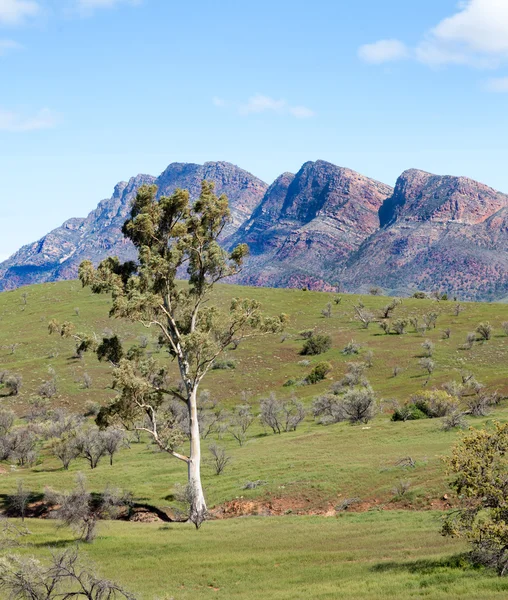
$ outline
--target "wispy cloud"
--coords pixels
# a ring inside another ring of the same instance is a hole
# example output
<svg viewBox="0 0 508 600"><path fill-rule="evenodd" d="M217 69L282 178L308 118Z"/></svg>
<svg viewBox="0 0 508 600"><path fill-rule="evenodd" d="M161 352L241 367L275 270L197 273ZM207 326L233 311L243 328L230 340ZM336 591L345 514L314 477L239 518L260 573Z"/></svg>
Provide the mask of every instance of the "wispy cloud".
<svg viewBox="0 0 508 600"><path fill-rule="evenodd" d="M366 62L372 64L378 64L405 59L410 57L410 52L406 45L400 41L395 39L390 39L386 40L380 40L371 44L366 44L360 47L358 51L359 57Z"/></svg>
<svg viewBox="0 0 508 600"><path fill-rule="evenodd" d="M5 39L3 40L0 39L0 57L1 57L5 55L11 51L22 49L23 47L22 45L12 40Z"/></svg>
<svg viewBox="0 0 508 600"><path fill-rule="evenodd" d="M0 25L14 26L23 23L28 18L36 16L41 11L39 3L34 0L0 0Z"/></svg>
<svg viewBox="0 0 508 600"><path fill-rule="evenodd" d="M463 0L455 13L441 21L429 31L422 33L422 38L414 47L410 48L400 40L383 40L362 46L359 50L359 56L368 63L379 64L411 57L419 62L433 67L454 64L490 69L498 67L508 61L508 0Z"/></svg>
<svg viewBox="0 0 508 600"><path fill-rule="evenodd" d="M508 93L508 77L502 77L498 78L492 78L486 82L486 89L491 92L500 93Z"/></svg>
<svg viewBox="0 0 508 600"><path fill-rule="evenodd" d="M307 107L298 105L291 105L284 99L276 99L264 95L258 94L249 98L246 103L242 104L238 107L239 114L244 115L258 114L267 112L282 115L289 115L300 119L309 118L315 116L315 112L311 109Z"/></svg>
<svg viewBox="0 0 508 600"><path fill-rule="evenodd" d="M104 9L113 8L122 4L127 5L135 6L141 4L143 0L76 0L76 5L78 10L82 15L87 16L91 14L97 9Z"/></svg>
<svg viewBox="0 0 508 600"><path fill-rule="evenodd" d="M214 106L219 107L225 107L227 104L225 100L223 98L215 96L215 97L212 98L212 102Z"/></svg>
<svg viewBox="0 0 508 600"><path fill-rule="evenodd" d="M59 119L57 114L46 108L41 109L34 115L28 116L17 112L4 110L0 108L0 131L10 132L14 133L27 132L45 129L50 129L56 126Z"/></svg>

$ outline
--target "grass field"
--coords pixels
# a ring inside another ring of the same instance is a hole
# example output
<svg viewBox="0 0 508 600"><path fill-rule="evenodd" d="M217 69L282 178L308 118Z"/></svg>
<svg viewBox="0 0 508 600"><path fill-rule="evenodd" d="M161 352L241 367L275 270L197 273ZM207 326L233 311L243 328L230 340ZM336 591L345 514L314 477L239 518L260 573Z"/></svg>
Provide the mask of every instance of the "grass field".
<svg viewBox="0 0 508 600"><path fill-rule="evenodd" d="M209 506L233 516L245 513L264 515L207 522L198 533L182 524L102 522L99 540L85 549L107 575L119 580L146 600L160 600L213 597L234 598L508 598L508 584L488 573L469 568L456 557L466 549L461 543L439 536L439 517L445 493L453 500L442 461L461 432L443 432L437 419L391 423L389 400L403 401L423 387L427 379L419 365L423 340L433 341L436 368L426 388L437 387L467 371L489 387L508 395L508 338L500 325L508 319L508 305L462 303L463 311L455 317L454 302L406 299L395 312L395 318L438 312L437 327L420 335L409 326L405 335L385 335L375 322L364 330L353 317L353 304L360 300L376 314L390 299L343 295L341 304L333 305L333 295L327 293L218 286L216 300L223 305L235 296L258 298L269 314L288 313L290 320L286 335L246 341L227 355L236 362L236 369L212 371L202 385L227 407L239 402L244 392L257 410L257 400L273 390L281 399L293 393L307 405L344 375L347 363L373 352L373 366L366 372L383 408L367 427L341 423L323 427L308 416L295 432L273 435L256 423L245 446L240 447L226 435L221 441L233 459L226 472L217 477L205 461L203 479ZM81 360L73 358L73 341L47 334L49 319L74 321L77 330L100 333L109 327L125 341L135 343L143 335L151 336L148 347L162 360L166 358L154 348L155 333L108 317L109 298L95 296L75 282L59 282L0 294L0 369L22 374L24 384L18 397L1 397L2 405L23 415L51 367L56 372L58 392L51 403L81 412L87 401L105 402L112 397L110 368L88 354ZM0 498L14 491L20 477L35 496L42 494L45 486L69 490L78 471L85 472L91 490L100 492L107 483L132 491L137 502L164 508L174 506L174 484L185 482L186 474L183 464L154 450L145 440L119 452L112 468L105 458L93 472L81 458L66 471L43 449L40 462L30 469L4 463L0 468ZM56 530L53 521L30 521L31 536L26 551L44 555L48 543L65 546L72 537L71 530ZM332 335L333 347L320 357L301 357L299 331L310 328ZM327 380L315 385L283 387L285 380L302 378L321 360L329 361L333 368ZM494 326L493 339L464 350L465 337L483 320ZM507 401L503 401L486 417L468 419L475 428L508 419ZM363 346L359 357L344 356L340 351L351 338ZM335 514L334 507L350 497L360 500L351 510L363 512ZM397 466L399 459L410 455L417 464L412 470ZM410 482L409 491L401 498L394 491L401 480ZM244 490L245 482L260 480L266 483L254 489ZM332 300L332 317L324 318L320 311ZM85 372L93 379L89 390L81 384ZM448 340L441 333L447 327L452 331ZM395 365L402 369L397 377L392 376ZM309 358L310 365L300 365L301 358Z"/></svg>
<svg viewBox="0 0 508 600"><path fill-rule="evenodd" d="M486 571L470 568L463 557L464 545L439 535L439 513L393 511L388 513L372 512L335 518L313 517L253 517L206 523L198 532L188 525L168 525L112 522L103 524L100 538L81 549L100 567L101 574L119 580L142 600L191 600L209 598L256 600L262 598L281 599L331 599L378 600L415 598L477 600L502 599L508 597L508 582ZM47 545L60 548L73 544L67 530L57 530L51 522L37 521L28 524L33 533L31 544L22 551L48 557Z"/></svg>

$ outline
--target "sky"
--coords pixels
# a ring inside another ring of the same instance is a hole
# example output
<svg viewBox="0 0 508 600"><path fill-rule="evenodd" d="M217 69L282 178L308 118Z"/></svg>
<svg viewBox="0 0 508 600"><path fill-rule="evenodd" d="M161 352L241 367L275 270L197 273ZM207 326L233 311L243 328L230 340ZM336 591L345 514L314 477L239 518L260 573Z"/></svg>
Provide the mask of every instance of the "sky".
<svg viewBox="0 0 508 600"><path fill-rule="evenodd" d="M305 161L323 159L393 185L402 171L413 167L436 173L469 176L508 193L507 145L508 133L508 0L319 0L195 1L151 0L0 0L0 260L74 216L86 216L100 200L111 196L115 184L139 173L159 174L170 162L230 161L270 183L282 171L296 172Z"/></svg>

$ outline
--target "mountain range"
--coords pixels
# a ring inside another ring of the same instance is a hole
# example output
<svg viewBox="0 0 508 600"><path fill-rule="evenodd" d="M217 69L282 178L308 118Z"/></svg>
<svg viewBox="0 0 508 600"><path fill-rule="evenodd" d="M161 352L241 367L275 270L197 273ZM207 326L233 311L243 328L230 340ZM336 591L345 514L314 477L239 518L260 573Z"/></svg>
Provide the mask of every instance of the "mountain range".
<svg viewBox="0 0 508 600"><path fill-rule="evenodd" d="M159 196L171 194L177 188L189 189L192 197L198 196L202 179L213 181L218 194L225 193L229 198L232 217L221 242L227 249L243 241L249 245L250 255L236 282L250 285L350 291L366 291L373 286L380 286L388 294L406 295L418 290L439 290L463 299L502 300L508 298L508 195L465 177L440 176L413 169L403 172L394 188L348 169L320 160L305 163L297 173L283 173L270 186L246 171L227 162L209 162L204 165L173 163L158 177L139 175L117 185L111 198L103 201L85 218L72 218L36 242L26 245L0 265L0 290L13 289L22 285L76 277L79 263L86 258L96 263L109 254L125 260L135 258L134 249L119 231L129 212L131 202L139 186L145 183L156 183Z"/></svg>

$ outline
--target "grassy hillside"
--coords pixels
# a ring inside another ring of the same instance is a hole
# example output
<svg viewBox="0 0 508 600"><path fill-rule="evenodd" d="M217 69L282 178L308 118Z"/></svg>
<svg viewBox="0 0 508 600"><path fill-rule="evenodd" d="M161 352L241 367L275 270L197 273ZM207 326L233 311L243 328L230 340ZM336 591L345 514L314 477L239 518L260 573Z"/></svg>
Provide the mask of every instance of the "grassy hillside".
<svg viewBox="0 0 508 600"><path fill-rule="evenodd" d="M203 386L223 404L230 407L247 395L257 412L258 399L273 391L281 398L294 394L307 406L345 374L346 362L363 360L371 350L374 356L367 375L380 400L381 410L369 426L319 425L309 415L296 431L275 436L256 422L246 446L240 447L227 434L221 441L233 459L223 475L216 476L206 462L203 477L208 503L220 516L259 515L251 518L208 522L197 535L186 526L114 522L102 525L100 538L88 551L99 562L110 556L104 573L141 592L143 600L178 598L304 598L383 598L388 597L479 598L506 598L507 586L489 574L466 568L450 558L465 550L459 542L440 538L438 510L447 506L443 495L451 496L442 460L461 432L442 432L438 418L404 422L390 422L391 400L403 401L416 391L440 386L468 371L489 388L508 396L508 339L501 324L508 320L508 305L464 303L457 317L454 302L407 299L395 310L394 319L438 312L437 326L422 335L409 326L405 335L385 335L376 322L364 330L354 316L353 305L361 301L376 315L391 299L343 295L340 305L327 293L219 286L215 300L222 305L235 296L256 298L271 314L288 313L290 320L286 335L245 341L227 352L236 369L211 371ZM98 333L110 328L126 342L138 343L140 336L149 336L148 349L163 360L155 345L155 333L108 317L109 298L95 296L74 281L34 286L0 294L0 369L22 374L23 386L18 397L1 397L2 407L12 407L22 418L51 367L56 373L58 393L50 402L82 413L87 400L105 402L113 396L110 367L97 361L94 355L73 359L74 342L47 334L50 318L73 321L78 330ZM143 440L118 453L112 468L105 459L93 472L81 458L66 472L43 448L40 461L31 469L5 463L0 466L0 498L12 493L19 479L37 496L48 486L69 490L78 471L86 473L90 489L100 492L107 483L132 491L136 501L163 508L174 506L174 484L186 482L184 465L156 451ZM67 529L56 532L51 522L29 523L33 534L26 551L42 553L48 541L65 546L73 536ZM332 348L320 356L304 357L299 354L303 342L297 332L307 329L332 335ZM288 379L300 380L321 360L330 361L333 369L326 380L316 385L283 387ZM465 335L487 320L494 328L492 339L464 349ZM428 383L419 363L424 339L434 342L435 370ZM508 418L504 400L486 417L468 419L474 428ZM334 507L350 497L360 499L351 509L362 514L335 514ZM345 356L341 351L352 338L362 346L359 356ZM395 492L400 481L409 481L410 489L402 498ZM409 469L399 466L400 459L411 455L417 466ZM189 574L187 558L196 556L199 566ZM261 480L263 484L252 490L243 489L246 482ZM332 301L332 318L324 318L320 312ZM83 387L83 374L91 376L91 388ZM446 340L441 331L450 328L451 334ZM205 453L212 439L203 441ZM393 368L402 369L394 378Z"/></svg>

